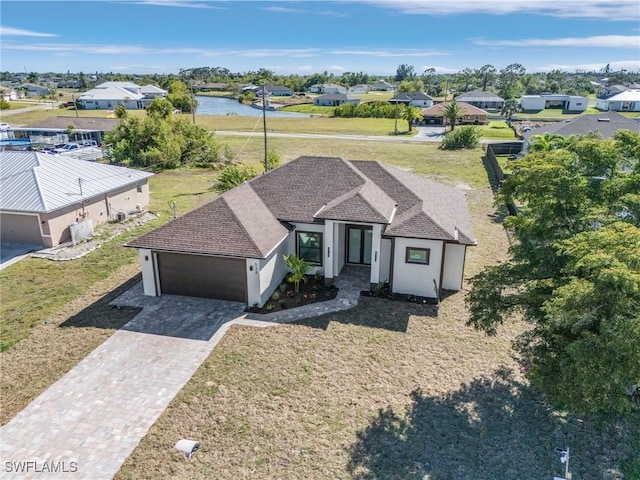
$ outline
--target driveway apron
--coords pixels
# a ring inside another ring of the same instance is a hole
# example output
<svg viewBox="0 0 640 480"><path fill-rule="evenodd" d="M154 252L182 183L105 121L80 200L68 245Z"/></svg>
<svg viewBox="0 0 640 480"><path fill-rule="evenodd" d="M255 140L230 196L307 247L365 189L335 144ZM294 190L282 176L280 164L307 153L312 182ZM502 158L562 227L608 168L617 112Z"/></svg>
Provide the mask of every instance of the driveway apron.
<svg viewBox="0 0 640 480"><path fill-rule="evenodd" d="M0 430L1 478L83 478L97 480L112 478L151 426L210 353L235 318L241 317L244 306L240 303L172 296L143 298L141 285L137 285L113 303L120 305L144 306L143 310L122 329L118 331L36 399Z"/></svg>

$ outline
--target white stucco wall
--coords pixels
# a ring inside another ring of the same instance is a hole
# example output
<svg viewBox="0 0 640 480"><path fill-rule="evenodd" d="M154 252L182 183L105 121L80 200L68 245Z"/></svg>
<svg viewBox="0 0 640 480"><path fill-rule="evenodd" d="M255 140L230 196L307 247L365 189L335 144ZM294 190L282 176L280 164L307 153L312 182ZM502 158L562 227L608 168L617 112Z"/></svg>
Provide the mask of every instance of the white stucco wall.
<svg viewBox="0 0 640 480"><path fill-rule="evenodd" d="M260 283L260 259L252 258L247 258L245 268L247 291L247 303L250 307L255 305L261 306Z"/></svg>
<svg viewBox="0 0 640 480"><path fill-rule="evenodd" d="M260 271L259 275L260 279L260 299L259 306L264 305L271 295L282 281L286 275L287 271L283 256L291 253L288 248L288 240L292 235L291 233L271 254L268 258L260 260Z"/></svg>
<svg viewBox="0 0 640 480"><path fill-rule="evenodd" d="M463 272L464 267L466 248L464 245L452 244L449 243L445 245L445 251L444 266L442 282L442 289L459 291L462 287Z"/></svg>
<svg viewBox="0 0 640 480"><path fill-rule="evenodd" d="M588 98L580 96L569 96L566 109L570 111L581 112L585 111L588 106Z"/></svg>
<svg viewBox="0 0 640 480"><path fill-rule="evenodd" d="M338 249L336 250L338 254L337 258L338 264L338 268L334 275L339 275L346 262L346 255L345 251L346 247L346 227L344 223L340 223L338 226Z"/></svg>
<svg viewBox="0 0 640 480"><path fill-rule="evenodd" d="M154 261L154 257L150 249L138 249L139 257L139 261L141 266L143 283L144 295L154 296L158 295L156 288Z"/></svg>
<svg viewBox="0 0 640 480"><path fill-rule="evenodd" d="M396 237L395 242L392 291L396 293L407 294L413 294L432 298L436 298L436 292L434 286L434 279L440 287L440 273L443 249L443 242L434 240L412 239ZM425 248L430 249L430 259L428 265L405 263L406 247Z"/></svg>
<svg viewBox="0 0 640 480"><path fill-rule="evenodd" d="M523 110L541 110L545 108L546 98L536 95L529 96L525 95L521 97L521 106Z"/></svg>
<svg viewBox="0 0 640 480"><path fill-rule="evenodd" d="M390 276L391 249L391 239L382 238L381 243L381 248L380 267L379 280L385 283L389 282Z"/></svg>

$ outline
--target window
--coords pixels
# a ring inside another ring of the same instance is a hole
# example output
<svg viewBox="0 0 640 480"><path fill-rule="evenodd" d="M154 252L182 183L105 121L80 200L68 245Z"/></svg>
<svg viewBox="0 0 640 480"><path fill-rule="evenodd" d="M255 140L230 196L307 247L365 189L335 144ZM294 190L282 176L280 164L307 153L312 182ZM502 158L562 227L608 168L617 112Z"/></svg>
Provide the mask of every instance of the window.
<svg viewBox="0 0 640 480"><path fill-rule="evenodd" d="M136 187L137 193L142 193L142 184L140 181L136 183Z"/></svg>
<svg viewBox="0 0 640 480"><path fill-rule="evenodd" d="M322 265L322 233L312 232L297 232L297 251L299 257L310 263L318 265Z"/></svg>
<svg viewBox="0 0 640 480"><path fill-rule="evenodd" d="M430 256L430 249L410 247L406 247L406 253L405 262L408 263L428 265Z"/></svg>

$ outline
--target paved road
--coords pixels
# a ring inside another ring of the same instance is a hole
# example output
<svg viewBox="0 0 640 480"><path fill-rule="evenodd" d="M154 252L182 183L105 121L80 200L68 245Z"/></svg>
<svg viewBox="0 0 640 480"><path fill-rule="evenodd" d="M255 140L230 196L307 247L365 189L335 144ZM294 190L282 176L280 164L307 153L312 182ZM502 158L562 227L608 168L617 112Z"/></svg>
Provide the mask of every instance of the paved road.
<svg viewBox="0 0 640 480"><path fill-rule="evenodd" d="M0 115L0 118L2 118L13 115L26 112L38 110L50 110L58 108L58 103L54 101L54 105L53 107L50 101L49 103L40 103L30 107L26 107L17 109L7 110L3 110Z"/></svg>
<svg viewBox="0 0 640 480"><path fill-rule="evenodd" d="M389 142L438 142L442 141L444 129L440 127L416 127L417 133L415 136L406 136L402 135L398 136L349 135L341 134L325 134L293 133L268 132L268 137L295 138L320 139L332 138L330 139L356 140L376 141ZM228 131L217 130L215 133L220 136L261 136L263 133L258 131L254 132Z"/></svg>

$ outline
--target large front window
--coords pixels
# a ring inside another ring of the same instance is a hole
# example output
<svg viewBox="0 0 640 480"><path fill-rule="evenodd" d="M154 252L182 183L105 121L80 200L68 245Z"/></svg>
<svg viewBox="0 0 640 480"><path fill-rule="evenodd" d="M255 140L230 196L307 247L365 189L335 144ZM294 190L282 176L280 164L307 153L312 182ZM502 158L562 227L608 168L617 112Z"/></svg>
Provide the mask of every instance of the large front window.
<svg viewBox="0 0 640 480"><path fill-rule="evenodd" d="M322 265L322 233L314 232L297 232L297 248L298 256L308 262L317 265Z"/></svg>

